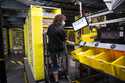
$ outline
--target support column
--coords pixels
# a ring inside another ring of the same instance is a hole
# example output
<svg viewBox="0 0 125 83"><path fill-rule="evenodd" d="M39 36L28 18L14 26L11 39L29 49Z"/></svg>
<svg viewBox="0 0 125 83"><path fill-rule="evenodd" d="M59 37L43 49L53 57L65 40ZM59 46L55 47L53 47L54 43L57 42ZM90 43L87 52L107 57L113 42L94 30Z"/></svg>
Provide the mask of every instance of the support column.
<svg viewBox="0 0 125 83"><path fill-rule="evenodd" d="M0 7L0 83L7 83L6 74L5 62L4 49L3 41L2 28L2 23L3 25L2 21L3 23L2 16L2 9Z"/></svg>

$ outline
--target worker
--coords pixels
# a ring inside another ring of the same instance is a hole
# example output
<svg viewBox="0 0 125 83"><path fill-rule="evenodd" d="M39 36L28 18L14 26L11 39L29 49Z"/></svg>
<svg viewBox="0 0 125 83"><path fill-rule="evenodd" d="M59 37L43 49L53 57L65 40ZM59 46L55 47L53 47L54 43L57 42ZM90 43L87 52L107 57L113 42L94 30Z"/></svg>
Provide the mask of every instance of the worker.
<svg viewBox="0 0 125 83"><path fill-rule="evenodd" d="M53 22L49 27L47 32L48 38L48 50L50 58L52 64L51 69L52 67L52 72L55 83L59 83L59 71L60 71L64 68L65 70L63 63L63 58L64 60L63 56L65 56L65 47L66 35L64 31L64 27L66 18L67 17L62 14L58 14L60 15L56 15Z"/></svg>

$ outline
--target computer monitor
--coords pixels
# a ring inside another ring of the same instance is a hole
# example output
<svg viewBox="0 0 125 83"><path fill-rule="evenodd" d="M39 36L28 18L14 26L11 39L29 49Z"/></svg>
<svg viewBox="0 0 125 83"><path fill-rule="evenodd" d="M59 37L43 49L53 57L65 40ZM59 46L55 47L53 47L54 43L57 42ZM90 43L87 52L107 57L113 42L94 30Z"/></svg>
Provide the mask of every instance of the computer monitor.
<svg viewBox="0 0 125 83"><path fill-rule="evenodd" d="M76 31L86 26L88 26L88 22L86 17L83 17L81 18L76 21L72 23L72 25L75 31Z"/></svg>

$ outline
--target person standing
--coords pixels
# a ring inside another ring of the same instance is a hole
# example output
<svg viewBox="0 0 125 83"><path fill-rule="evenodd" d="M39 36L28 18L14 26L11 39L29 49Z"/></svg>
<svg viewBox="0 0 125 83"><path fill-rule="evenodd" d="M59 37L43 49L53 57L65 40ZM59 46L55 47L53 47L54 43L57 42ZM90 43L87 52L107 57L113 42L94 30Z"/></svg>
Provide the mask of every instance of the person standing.
<svg viewBox="0 0 125 83"><path fill-rule="evenodd" d="M63 56L65 56L65 49L66 33L64 31L64 27L66 18L67 17L62 14L58 14L60 15L56 15L53 22L48 28L47 34L48 36L48 50L51 61L52 67L51 65L52 70L53 78L54 76L55 83L59 83L59 71L62 71L62 69L65 69L63 63L63 58L64 60Z"/></svg>

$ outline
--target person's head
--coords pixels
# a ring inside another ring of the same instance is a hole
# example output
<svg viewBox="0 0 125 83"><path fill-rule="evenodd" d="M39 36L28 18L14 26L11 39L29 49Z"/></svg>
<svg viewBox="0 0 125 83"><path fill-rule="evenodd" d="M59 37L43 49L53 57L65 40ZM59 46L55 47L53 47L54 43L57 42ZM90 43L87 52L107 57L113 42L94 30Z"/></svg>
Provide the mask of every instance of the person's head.
<svg viewBox="0 0 125 83"><path fill-rule="evenodd" d="M64 14L59 14L57 15L56 15L54 19L53 24L58 25L65 25L66 16L62 15Z"/></svg>

